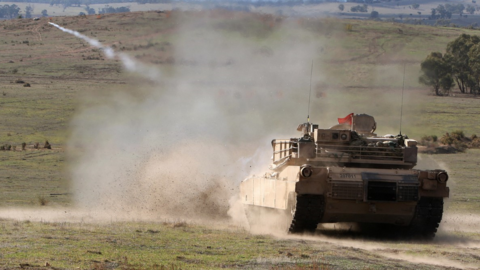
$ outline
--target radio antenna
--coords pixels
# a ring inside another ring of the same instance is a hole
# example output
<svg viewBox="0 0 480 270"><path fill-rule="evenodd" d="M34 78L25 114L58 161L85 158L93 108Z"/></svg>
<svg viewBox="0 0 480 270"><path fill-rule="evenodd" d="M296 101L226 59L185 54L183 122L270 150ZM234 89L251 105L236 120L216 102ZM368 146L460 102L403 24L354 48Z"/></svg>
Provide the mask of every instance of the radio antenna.
<svg viewBox="0 0 480 270"><path fill-rule="evenodd" d="M403 109L403 100L404 94L405 78L405 71L406 63L404 63L403 81L402 86L402 92L401 107L400 124L400 135L402 134L401 131L402 125Z"/></svg>
<svg viewBox="0 0 480 270"><path fill-rule="evenodd" d="M309 99L308 103L307 120L308 124L310 121L309 113L310 109L310 100L311 96L312 82L313 66L313 60L312 58L311 69L310 84Z"/></svg>

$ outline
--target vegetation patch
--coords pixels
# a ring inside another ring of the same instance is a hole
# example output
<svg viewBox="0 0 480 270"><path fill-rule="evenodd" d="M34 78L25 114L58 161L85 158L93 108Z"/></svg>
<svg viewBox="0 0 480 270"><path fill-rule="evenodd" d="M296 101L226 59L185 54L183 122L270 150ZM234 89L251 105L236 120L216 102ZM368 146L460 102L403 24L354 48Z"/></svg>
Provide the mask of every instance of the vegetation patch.
<svg viewBox="0 0 480 270"><path fill-rule="evenodd" d="M446 133L439 138L437 135L427 135L420 138L419 144L424 147L420 148L420 152L424 153L433 154L446 154L451 153L464 152L470 148L480 148L480 138L475 134L473 134L469 137L465 136L464 132L461 130L455 130L455 131Z"/></svg>
<svg viewBox="0 0 480 270"><path fill-rule="evenodd" d="M433 52L429 54L425 60L421 63L421 67L423 74L419 79L420 83L430 86L434 89L435 94L439 96L449 95L451 89L456 84L460 92L470 94L474 97L480 93L480 37L475 35L462 34L460 37L448 43L445 55L439 52Z"/></svg>

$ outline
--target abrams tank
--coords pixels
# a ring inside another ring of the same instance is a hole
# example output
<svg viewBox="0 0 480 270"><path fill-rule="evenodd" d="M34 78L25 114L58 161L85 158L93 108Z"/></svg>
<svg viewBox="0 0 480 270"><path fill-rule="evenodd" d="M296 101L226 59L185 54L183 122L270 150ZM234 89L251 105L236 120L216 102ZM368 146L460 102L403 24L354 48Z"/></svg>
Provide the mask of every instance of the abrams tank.
<svg viewBox="0 0 480 270"><path fill-rule="evenodd" d="M284 224L284 229L291 233L314 232L319 224L341 222L391 224L392 233L399 233L403 236L417 236L428 239L433 238L442 219L443 207L443 199L449 197L448 178L447 172L439 169L427 170L414 169L417 162L417 142L403 135L393 135L379 136L375 135L376 123L373 117L365 114L351 114L338 120L340 124L324 130L309 122L299 125L297 129L301 134L300 138L275 139L271 142L273 150L272 163L268 171L260 176L251 176L242 181L240 188L240 198L245 207L250 224L255 222L253 212L272 210L288 215L288 224Z"/></svg>

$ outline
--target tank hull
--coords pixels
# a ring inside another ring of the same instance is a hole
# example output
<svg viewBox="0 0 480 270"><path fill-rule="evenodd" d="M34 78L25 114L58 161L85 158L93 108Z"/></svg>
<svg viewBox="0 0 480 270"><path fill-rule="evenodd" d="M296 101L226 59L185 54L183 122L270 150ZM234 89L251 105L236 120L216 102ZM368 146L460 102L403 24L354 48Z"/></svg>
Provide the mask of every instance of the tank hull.
<svg viewBox="0 0 480 270"><path fill-rule="evenodd" d="M266 174L261 177L251 177L246 179L241 183L240 192L244 204L254 206L280 210L290 216L291 222L287 229L291 232L314 231L318 224L323 223L351 222L366 223L391 224L401 226L407 229L415 225L425 235L434 235L443 211L443 197L448 197L449 191L445 183L436 183L434 189L428 176L431 171L422 171L409 169L405 170L327 167L305 165L303 166L290 166L281 172L274 174ZM421 200L425 200L429 198L436 198L441 201L441 210L436 209L435 215L428 214L429 209L420 211L417 206ZM424 225L418 225L419 215L428 215L427 220L419 221ZM304 171L307 166L310 174L305 175ZM444 171L437 170L432 174L436 175Z"/></svg>

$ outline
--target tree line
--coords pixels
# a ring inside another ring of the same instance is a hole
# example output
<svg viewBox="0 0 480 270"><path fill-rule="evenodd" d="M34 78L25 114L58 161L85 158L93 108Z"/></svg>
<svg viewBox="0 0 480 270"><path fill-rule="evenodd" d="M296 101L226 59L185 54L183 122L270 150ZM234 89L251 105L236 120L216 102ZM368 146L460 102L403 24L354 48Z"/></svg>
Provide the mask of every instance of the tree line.
<svg viewBox="0 0 480 270"><path fill-rule="evenodd" d="M7 19L19 18L23 17L21 14L21 10L18 6L14 4L10 5L6 4L7 5L0 5L0 18ZM27 5L25 9L25 18L32 18L33 7L31 5Z"/></svg>
<svg viewBox="0 0 480 270"><path fill-rule="evenodd" d="M448 3L444 5L438 5L437 8L432 8L431 11L430 19L451 19L453 13L454 14L463 15L465 10L468 14L473 14L476 10L477 9L473 6L469 5L466 7L462 4L461 3L455 4L448 4Z"/></svg>
<svg viewBox="0 0 480 270"><path fill-rule="evenodd" d="M461 93L471 94L476 95L480 93L480 37L475 35L462 34L461 36L447 44L446 52L443 54L440 52L431 52L421 64L421 70L423 74L419 77L419 82L432 87L436 95L441 96L448 95L452 88L456 85Z"/></svg>
<svg viewBox="0 0 480 270"><path fill-rule="evenodd" d="M130 12L130 8L128 7L121 7L115 8L107 5L103 8L99 8L98 10L98 14L117 13L121 13ZM96 14L96 13L95 9L90 7L88 5L84 8L85 10L85 12L80 12L79 14L80 16L87 15L91 15Z"/></svg>
<svg viewBox="0 0 480 270"><path fill-rule="evenodd" d="M0 5L0 18L7 19L17 18L19 15L21 10L18 6L14 4L10 5L6 4L7 5Z"/></svg>
<svg viewBox="0 0 480 270"><path fill-rule="evenodd" d="M213 0L209 1L199 0L183 0L184 2L199 3L206 3L221 4L226 2L231 3L257 5L263 6L266 5L274 6L279 5L289 5L310 4L314 4L323 3L323 0L282 0L280 1L262 0L253 1L249 0ZM69 2L81 3L81 5L103 4L120 3L134 3L136 2L141 4L148 3L162 3L183 2L179 0L114 0L116 1L108 0L15 0L15 2L42 3L53 3L53 5L62 5ZM10 2L13 0L0 0L0 2ZM70 6L75 6L78 4L73 4Z"/></svg>
<svg viewBox="0 0 480 270"><path fill-rule="evenodd" d="M23 17L28 18L32 18L34 9L31 5L26 6L25 13L24 17L21 13L21 9L15 4L10 5L6 4L7 5L0 5L0 19L8 19L21 18ZM99 8L98 11L99 14L114 13L130 12L130 7L119 7L115 8L107 5L103 8ZM85 8L85 12L80 12L80 15L87 15L96 14L95 10L87 5ZM45 17L48 16L48 11L44 9L41 12L41 16Z"/></svg>

